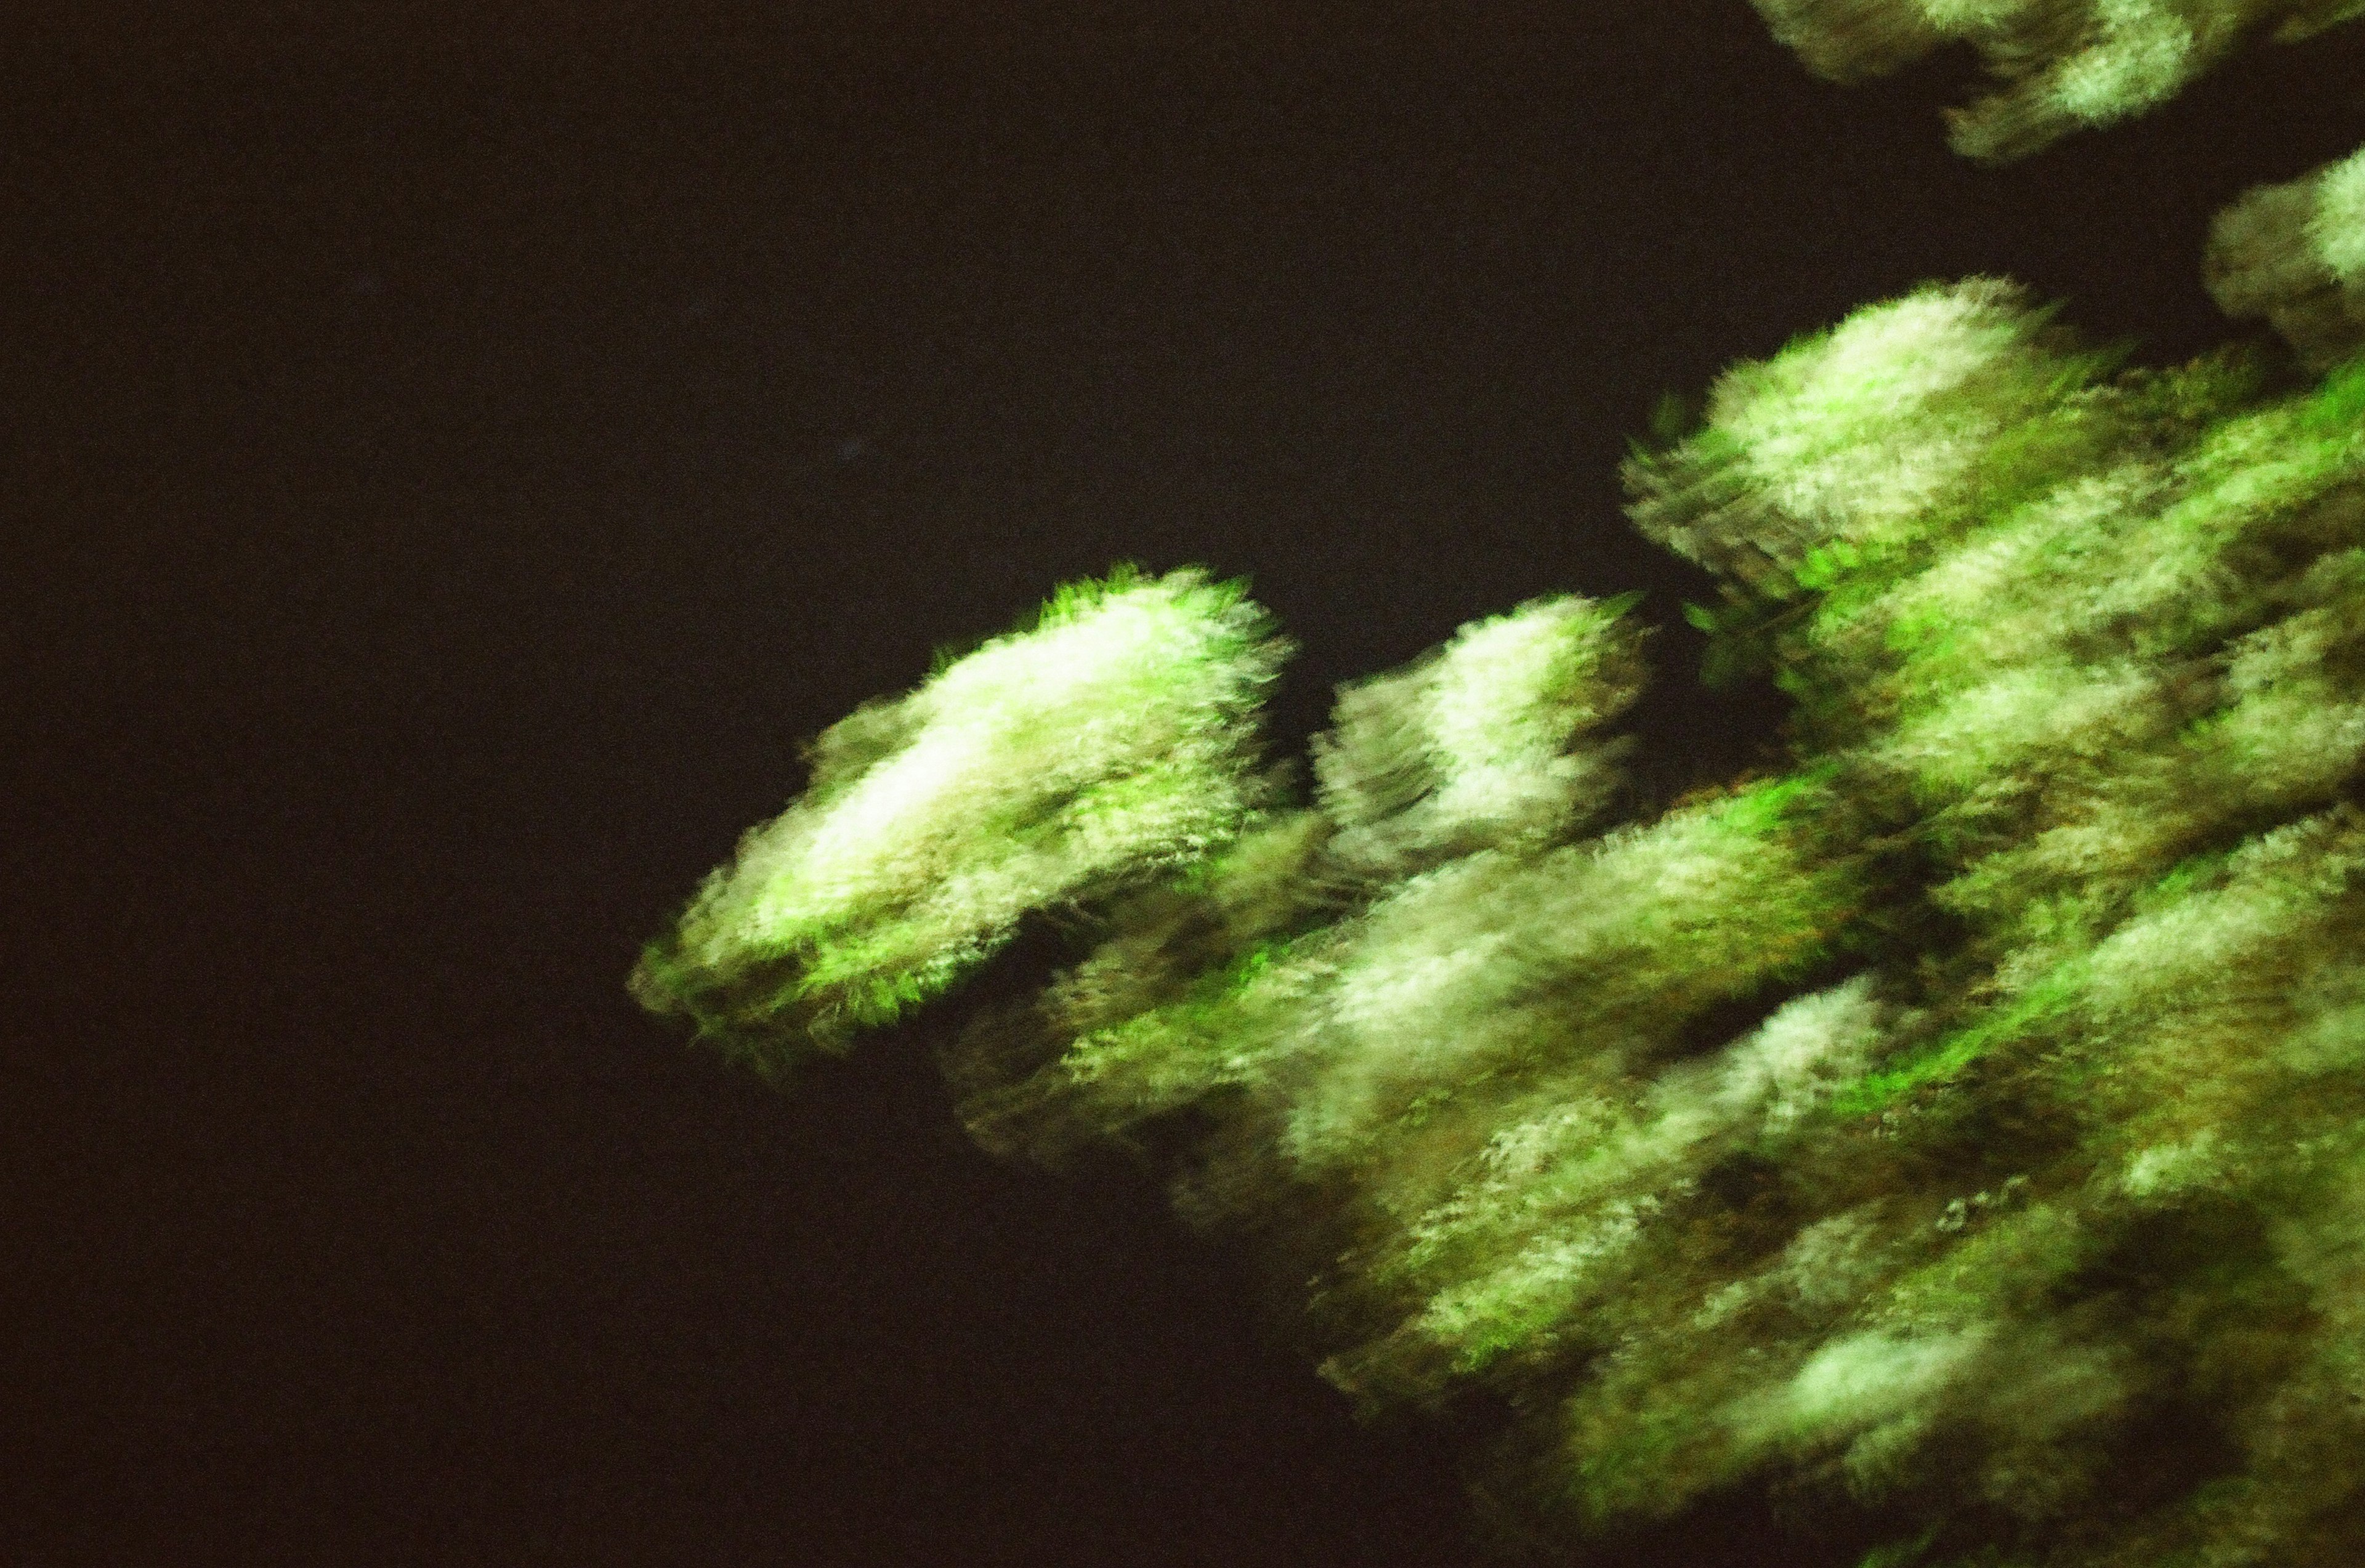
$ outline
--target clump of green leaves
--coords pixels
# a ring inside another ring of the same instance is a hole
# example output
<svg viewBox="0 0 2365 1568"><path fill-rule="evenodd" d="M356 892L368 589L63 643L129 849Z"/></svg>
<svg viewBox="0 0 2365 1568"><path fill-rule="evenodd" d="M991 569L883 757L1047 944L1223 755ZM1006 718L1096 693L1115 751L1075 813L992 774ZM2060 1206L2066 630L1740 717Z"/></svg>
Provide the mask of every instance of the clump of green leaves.
<svg viewBox="0 0 2365 1568"><path fill-rule="evenodd" d="M2220 308L2236 318L2265 318L2317 369L2326 368L2365 348L2365 150L2295 180L2254 189L2217 217L2203 270Z"/></svg>
<svg viewBox="0 0 2365 1568"><path fill-rule="evenodd" d="M1004 943L1026 911L1087 902L1201 857L1236 834L1259 806L1256 711L1287 650L1241 588L1183 571L1155 579L1125 571L1063 588L1026 630L995 639L942 667L909 696L869 704L823 734L810 747L808 789L781 816L746 834L733 863L712 875L667 939L650 946L633 978L634 992L653 1010L687 1016L703 1032L764 1065L783 1065L939 992Z"/></svg>

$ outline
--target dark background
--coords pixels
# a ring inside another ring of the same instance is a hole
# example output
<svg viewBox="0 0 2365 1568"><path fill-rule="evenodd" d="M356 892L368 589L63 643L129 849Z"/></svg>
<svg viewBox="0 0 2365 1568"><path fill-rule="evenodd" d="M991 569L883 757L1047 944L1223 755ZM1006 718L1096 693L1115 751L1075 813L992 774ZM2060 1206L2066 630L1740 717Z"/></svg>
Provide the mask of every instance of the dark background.
<svg viewBox="0 0 2365 1568"><path fill-rule="evenodd" d="M1245 1268L1172 1226L1146 1182L1069 1182L987 1162L958 1137L928 1059L958 1006L778 1095L644 1022L621 989L638 944L797 779L794 741L924 672L932 644L1002 626L1057 582L1124 558L1247 574L1303 644L1275 722L1294 748L1341 679L1404 660L1468 619L1547 590L1647 588L1659 622L1700 585L1627 535L1614 466L1660 396L1924 278L2003 271L2161 359L2225 336L2197 282L2206 215L2248 183L2289 176L2365 139L2365 56L2355 35L2247 59L2154 118L1994 173L1953 159L1934 113L1967 79L1962 58L1848 93L1811 82L1741 1L887 0L746 6L411 2L0 12L0 447L6 465L6 1065L0 1110L0 1564L1448 1564L1466 1560L1449 1443L1431 1430L1361 1431L1295 1354L1259 1333ZM1688 632L1671 624L1642 729L1671 768L1731 767L1772 733L1767 703L1696 690Z"/></svg>

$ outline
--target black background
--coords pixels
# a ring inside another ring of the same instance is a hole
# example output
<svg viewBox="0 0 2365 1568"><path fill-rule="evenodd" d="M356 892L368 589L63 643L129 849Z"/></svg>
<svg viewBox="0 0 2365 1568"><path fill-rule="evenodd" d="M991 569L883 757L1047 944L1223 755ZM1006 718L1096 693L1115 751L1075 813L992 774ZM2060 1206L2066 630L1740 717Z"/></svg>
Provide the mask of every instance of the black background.
<svg viewBox="0 0 2365 1568"><path fill-rule="evenodd" d="M2248 57L2153 118L1993 173L1950 156L1935 113L1968 79L1960 57L1852 92L1812 82L1741 2L904 0L742 6L411 2L0 11L5 411L8 1032L0 1187L0 1563L1415 1563L1466 1560L1449 1445L1431 1430L1360 1431L1296 1356L1257 1329L1245 1268L1173 1227L1149 1185L997 1168L957 1135L928 1058L958 1006L778 1095L648 1025L621 990L632 957L712 863L796 788L795 740L924 672L932 644L1000 627L1059 581L1126 559L1248 574L1304 648L1274 711L1284 745L1320 722L1329 689L1541 591L1647 589L1658 622L1700 585L1627 534L1614 466L1659 397L1922 278L2007 272L2159 359L2225 337L2197 281L2207 214L2249 183L2289 176L2365 139L2365 57L2355 36ZM1642 728L1667 767L1729 768L1772 734L1768 704L1696 689L1687 632L1671 623Z"/></svg>

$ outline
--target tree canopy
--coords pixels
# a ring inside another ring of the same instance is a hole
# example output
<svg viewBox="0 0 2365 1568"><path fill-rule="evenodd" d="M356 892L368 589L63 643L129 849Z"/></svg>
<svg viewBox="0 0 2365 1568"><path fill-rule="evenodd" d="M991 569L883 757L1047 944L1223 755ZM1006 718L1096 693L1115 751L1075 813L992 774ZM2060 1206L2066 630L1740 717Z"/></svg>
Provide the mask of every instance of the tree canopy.
<svg viewBox="0 0 2365 1568"><path fill-rule="evenodd" d="M1769 673L1794 702L1785 765L1653 807L1621 781L1619 721L1646 678L1636 605L1561 595L1473 624L1412 666L1342 689L1301 793L1263 767L1254 713L1285 649L1244 594L1191 572L1076 585L1040 617L823 734L806 792L711 880L635 979L643 1000L778 1063L945 990L1037 910L1059 911L1085 940L1038 997L977 1014L947 1059L965 1122L989 1148L1057 1161L1093 1143L1169 1159L1185 1215L1255 1237L1295 1271L1326 1377L1366 1404L1440 1406L1484 1390L1511 1412L1484 1491L1503 1518L1581 1539L1759 1486L1881 1565L2338 1564L2365 1557L2365 154L2241 200L2216 225L2208 275L2229 312L2270 319L2293 352L2245 342L2169 369L2128 368L2001 279L1925 286L1722 375L1695 428L1636 451L1624 474L1634 526L1712 575L1710 674ZM1858 76L1956 37L2009 63L2005 89L1956 124L1968 150L1994 155L2156 102L2249 28L2325 27L2354 6L1762 4L1781 35L1827 74Z"/></svg>

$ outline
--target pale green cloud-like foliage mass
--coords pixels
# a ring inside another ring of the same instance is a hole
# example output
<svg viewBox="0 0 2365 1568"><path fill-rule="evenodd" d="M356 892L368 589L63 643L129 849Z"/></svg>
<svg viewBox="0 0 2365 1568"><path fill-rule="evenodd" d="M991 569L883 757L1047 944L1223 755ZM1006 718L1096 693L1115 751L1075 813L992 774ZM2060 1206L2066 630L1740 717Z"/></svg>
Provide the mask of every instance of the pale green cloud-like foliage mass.
<svg viewBox="0 0 2365 1568"><path fill-rule="evenodd" d="M1243 766L1256 753L1256 711L1287 649L1240 590L1186 571L1150 580L1123 573L1062 590L1027 632L992 640L902 699L871 703L828 730L811 746L808 790L779 818L745 835L734 863L711 876L668 940L650 947L634 977L634 991L652 1010L683 1014L761 1063L784 1064L937 993L1003 944L1025 912L1083 902L1201 856L1236 832L1256 807L1261 786Z"/></svg>
<svg viewBox="0 0 2365 1568"><path fill-rule="evenodd" d="M2226 351L2170 370L2120 370L2004 283L1978 278L1874 307L1719 381L1698 430L1628 465L1634 522L1719 578L1720 602L1695 611L1721 672L1769 671L1795 701L1787 767L1652 807L1618 782L1616 722L1643 680L1631 606L1559 597L1473 625L1411 668L1343 689L1305 804L1259 793L1249 718L1276 655L1253 608L1188 576L1102 588L824 737L811 790L700 897L644 992L739 1029L801 1031L883 1013L977 960L1027 907L1085 907L1093 942L1033 1000L977 1016L947 1058L963 1119L989 1148L1061 1162L1088 1146L1135 1150L1172 1169L1184 1214L1251 1238L1302 1291L1325 1375L1371 1406L1497 1402L1508 1425L1480 1491L1507 1528L1576 1544L1751 1488L1876 1568L2341 1568L2365 1555L2365 359L2307 380L2263 351ZM2310 218L2277 230L2337 276L2347 230ZM2311 211L2345 211L2338 171L2317 179Z"/></svg>
<svg viewBox="0 0 2365 1568"><path fill-rule="evenodd" d="M2361 0L1753 0L1777 37L1818 74L1844 83L1883 74L1953 43L1975 50L1994 83L1993 91L1948 116L1956 150L1982 161L2001 162L2027 155L2076 129L2106 125L2155 108L2256 36L2293 43L2365 14Z"/></svg>
<svg viewBox="0 0 2365 1568"><path fill-rule="evenodd" d="M1616 784L1615 743L1604 745L1594 733L1638 693L1643 676L1632 636L1616 619L1630 604L1604 608L1565 599L1473 624L1437 655L1405 672L1365 682L1340 693L1338 726L1314 743L1321 812L1339 831L1328 848L1339 862L1383 874L1403 872L1484 845L1541 842L1597 809Z"/></svg>
<svg viewBox="0 0 2365 1568"><path fill-rule="evenodd" d="M2238 318L2265 318L2317 368L2326 367L2365 348L2365 150L2296 180L2251 191L2219 216L2214 226L2204 273L2219 307Z"/></svg>

